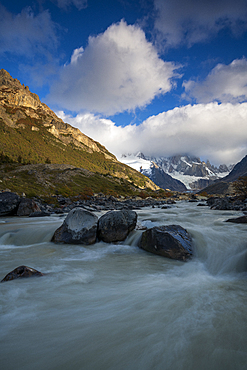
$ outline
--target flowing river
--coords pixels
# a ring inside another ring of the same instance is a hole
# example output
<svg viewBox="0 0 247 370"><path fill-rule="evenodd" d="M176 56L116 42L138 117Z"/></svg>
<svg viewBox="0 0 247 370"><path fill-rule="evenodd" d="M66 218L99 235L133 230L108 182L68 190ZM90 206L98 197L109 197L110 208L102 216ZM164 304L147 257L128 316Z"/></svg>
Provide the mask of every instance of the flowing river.
<svg viewBox="0 0 247 370"><path fill-rule="evenodd" d="M4 370L72 370L240 370L247 370L247 224L224 223L226 219L239 216L242 212L214 211L206 207L198 207L196 203L179 202L169 209L149 208L138 210L138 223L150 227L158 225L179 224L192 234L194 246L194 257L188 262L175 261L148 253L136 247L141 231L133 231L124 243L114 244L98 243L92 246L52 244L50 240L56 228L62 224L64 217L26 218L0 218L0 280L9 272L20 265L28 265L46 274L42 277L12 280L0 284L0 368Z"/></svg>

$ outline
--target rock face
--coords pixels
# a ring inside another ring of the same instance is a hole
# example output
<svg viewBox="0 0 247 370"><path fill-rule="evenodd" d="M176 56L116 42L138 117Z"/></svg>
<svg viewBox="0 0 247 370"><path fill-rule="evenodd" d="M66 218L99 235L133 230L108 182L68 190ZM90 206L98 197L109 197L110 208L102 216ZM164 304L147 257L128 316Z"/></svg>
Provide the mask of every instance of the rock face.
<svg viewBox="0 0 247 370"><path fill-rule="evenodd" d="M34 200L30 199L26 198L28 199L22 199L18 207L17 212L17 216L28 216L34 212L41 212L40 208L39 207L35 202Z"/></svg>
<svg viewBox="0 0 247 370"><path fill-rule="evenodd" d="M84 244L88 245L92 244L96 242L98 218L94 214L79 207L77 207L70 211L61 227L56 230L51 241L70 244Z"/></svg>
<svg viewBox="0 0 247 370"><path fill-rule="evenodd" d="M126 166L119 162L114 155L107 150L104 146L84 134L78 129L64 122L47 106L41 102L38 96L30 91L28 87L23 85L16 79L12 78L6 70L0 68L0 130L5 134L0 136L0 153L6 159L21 163L37 162L35 146L39 147L39 161L42 163L68 163L77 167L104 174L108 172L115 177L130 180L137 186L142 188L145 187L155 190L160 188L149 179L145 177L138 172L130 168L127 170ZM48 180L44 187L50 186L50 181ZM16 138L18 135L18 149L16 146ZM9 188L10 181L3 189ZM49 152L49 158L46 156ZM18 134L21 130L22 134Z"/></svg>
<svg viewBox="0 0 247 370"><path fill-rule="evenodd" d="M13 215L15 212L20 202L20 198L17 194L10 192L2 192L4 193L0 193L0 216Z"/></svg>
<svg viewBox="0 0 247 370"><path fill-rule="evenodd" d="M106 149L82 133L77 129L68 124L63 122L49 107L42 103L37 95L29 91L28 87L21 84L17 79L13 79L9 73L5 70L1 68L0 73L0 116L7 125L11 127L20 127L25 128L24 124L19 123L22 118L23 121L28 116L34 119L40 119L41 115L45 126L50 133L61 140L66 144L72 143L77 146L81 147L90 152L96 151L103 153L107 159L109 156ZM33 122L32 131L38 131L39 129ZM7 114L8 109L12 109L12 115Z"/></svg>
<svg viewBox="0 0 247 370"><path fill-rule="evenodd" d="M144 231L138 245L141 248L149 252L173 259L185 261L187 259L192 256L192 240L190 234L185 229L178 225L169 225L167 226L161 226L152 228Z"/></svg>
<svg viewBox="0 0 247 370"><path fill-rule="evenodd" d="M221 180L228 182L236 181L239 177L243 176L247 176L247 154L241 161L237 163L229 174Z"/></svg>
<svg viewBox="0 0 247 370"><path fill-rule="evenodd" d="M16 268L5 276L3 280L0 282L3 282L16 279L19 278L23 278L35 276L43 276L43 273L40 272L32 268L23 265Z"/></svg>
<svg viewBox="0 0 247 370"><path fill-rule="evenodd" d="M228 175L224 177L219 180L216 180L215 182L204 189L202 190L210 194L222 194L231 193L231 189L230 184L235 181L239 179L238 178L243 176L247 176L247 154L241 161L236 164Z"/></svg>
<svg viewBox="0 0 247 370"><path fill-rule="evenodd" d="M135 228L137 220L137 216L136 212L129 210L119 210L117 211L112 211L108 212L99 219L98 228L98 238L103 241L108 243L112 242L116 242L125 240L129 233Z"/></svg>
<svg viewBox="0 0 247 370"><path fill-rule="evenodd" d="M141 172L147 176L149 175L150 179L156 184L160 187L164 189L169 189L175 191L185 192L187 189L185 185L180 181L174 178L168 174L164 172L163 168L158 168L154 166L151 167L151 173L150 170L145 172L145 170Z"/></svg>

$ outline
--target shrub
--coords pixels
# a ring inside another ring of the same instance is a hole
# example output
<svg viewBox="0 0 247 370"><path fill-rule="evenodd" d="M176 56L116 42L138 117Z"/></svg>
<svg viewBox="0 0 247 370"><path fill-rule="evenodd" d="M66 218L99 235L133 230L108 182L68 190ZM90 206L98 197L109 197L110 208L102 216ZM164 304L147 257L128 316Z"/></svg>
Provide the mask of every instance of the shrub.
<svg viewBox="0 0 247 370"><path fill-rule="evenodd" d="M247 195L247 176L241 176L234 182L233 183L233 187L236 193L245 197L246 199Z"/></svg>

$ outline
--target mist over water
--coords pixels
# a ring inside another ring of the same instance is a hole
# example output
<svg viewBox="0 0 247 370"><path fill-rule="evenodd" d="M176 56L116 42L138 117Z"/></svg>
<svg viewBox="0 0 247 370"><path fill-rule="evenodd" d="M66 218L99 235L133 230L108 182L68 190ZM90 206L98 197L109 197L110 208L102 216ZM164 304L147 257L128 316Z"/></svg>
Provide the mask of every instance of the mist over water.
<svg viewBox="0 0 247 370"><path fill-rule="evenodd" d="M171 260L142 251L136 246L142 231L133 231L124 243L115 244L97 243L92 246L70 245L57 245L50 242L53 233L61 224L64 218L52 217L39 219L21 218L1 218L0 231L0 279L16 267L24 264L47 274L41 278L19 279L0 284L0 350L1 368L5 370L20 369L30 369L67 370L71 369L96 370L144 370L156 369L161 370L187 369L194 370L235 370L247 368L247 250L246 225L225 223L226 219L242 214L237 212L213 211L205 207L197 207L195 203L179 202L170 209L147 208L138 211L138 223L150 227L158 225L178 224L186 228L193 236L194 257L186 263Z"/></svg>

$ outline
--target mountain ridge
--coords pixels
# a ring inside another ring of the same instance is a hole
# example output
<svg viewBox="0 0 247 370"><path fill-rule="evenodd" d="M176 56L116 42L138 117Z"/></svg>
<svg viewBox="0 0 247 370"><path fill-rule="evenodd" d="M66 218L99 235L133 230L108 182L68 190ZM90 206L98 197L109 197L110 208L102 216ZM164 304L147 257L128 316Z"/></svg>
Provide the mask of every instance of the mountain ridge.
<svg viewBox="0 0 247 370"><path fill-rule="evenodd" d="M232 166L221 165L217 167L213 165L208 161L207 162L201 161L199 157L184 155L179 155L168 157L162 156L160 157L146 156L141 152L139 152L135 155L131 154L125 154L118 159L148 176L159 186L163 188L168 186L172 190L176 190L177 183L171 181L174 180L178 181L189 190L199 190L205 187L217 179L226 176L231 170ZM167 179L167 183L163 183L155 179L155 174L159 168L159 172L168 175Z"/></svg>
<svg viewBox="0 0 247 370"><path fill-rule="evenodd" d="M39 96L29 91L29 88L16 79L12 78L10 74L2 68L0 71L0 148L1 146L0 158L2 162L8 162L23 164L52 163L72 165L79 168L83 168L92 172L113 177L117 180L121 179L140 189L159 190L158 186L154 184L151 180L138 172L118 161L116 157L111 153L102 145L85 135L78 129L64 122L46 105L40 101Z"/></svg>
<svg viewBox="0 0 247 370"><path fill-rule="evenodd" d="M241 177L247 177L247 154L242 160L235 165L228 175L222 178L215 181L210 185L204 188L202 191L209 194L219 194L223 193L224 194L231 193L232 191L232 184L236 181Z"/></svg>

